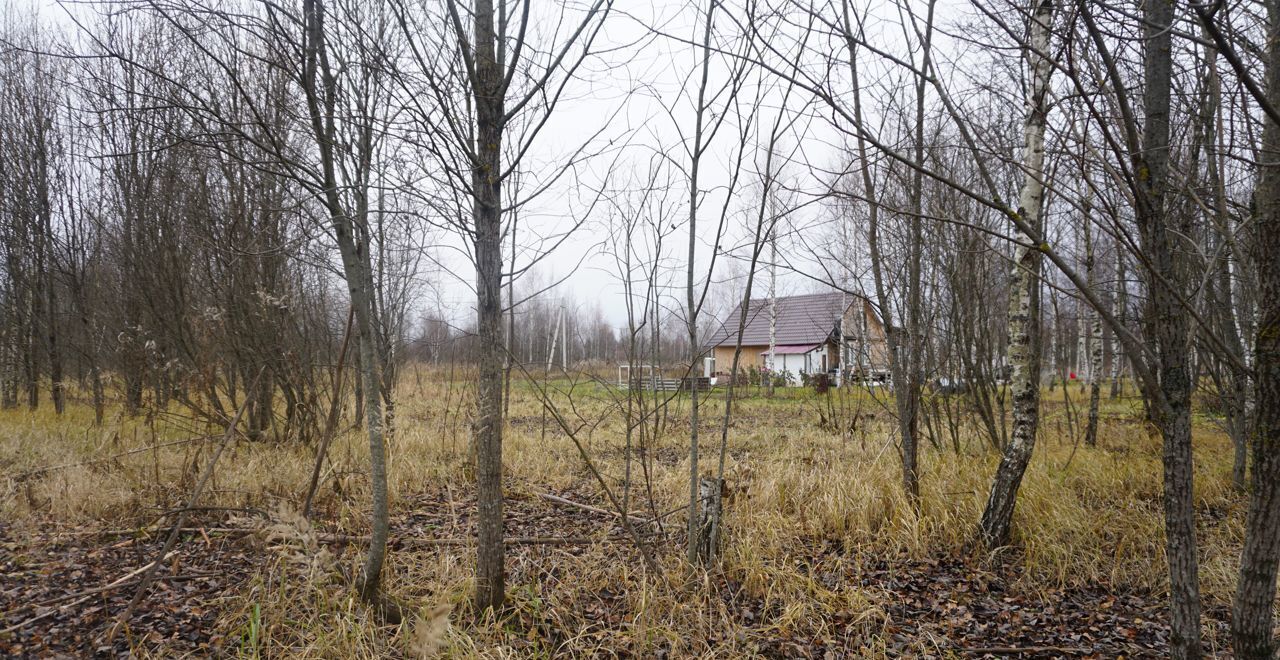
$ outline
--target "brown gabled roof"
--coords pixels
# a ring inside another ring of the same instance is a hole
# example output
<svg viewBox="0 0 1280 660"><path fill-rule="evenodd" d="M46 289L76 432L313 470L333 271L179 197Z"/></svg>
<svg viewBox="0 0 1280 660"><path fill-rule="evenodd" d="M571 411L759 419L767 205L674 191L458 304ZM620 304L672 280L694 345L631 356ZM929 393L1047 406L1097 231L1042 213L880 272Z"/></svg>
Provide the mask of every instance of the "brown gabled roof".
<svg viewBox="0 0 1280 660"><path fill-rule="evenodd" d="M851 305L862 301L862 297L842 292L827 293L782 297L777 298L776 345L819 344L825 342L836 330L843 312ZM742 338L742 345L769 345L770 307L768 298L751 299L748 309L748 318ZM710 335L705 346L735 345L741 312L741 303L735 308Z"/></svg>

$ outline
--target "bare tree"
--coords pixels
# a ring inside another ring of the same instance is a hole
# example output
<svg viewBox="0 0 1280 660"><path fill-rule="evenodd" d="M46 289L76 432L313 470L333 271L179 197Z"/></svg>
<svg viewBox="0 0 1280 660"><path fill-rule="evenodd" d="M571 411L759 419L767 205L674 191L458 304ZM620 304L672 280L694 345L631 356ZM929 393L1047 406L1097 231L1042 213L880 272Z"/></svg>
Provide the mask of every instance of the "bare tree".
<svg viewBox="0 0 1280 660"><path fill-rule="evenodd" d="M1256 334L1253 342L1255 403L1252 415L1250 493L1238 583L1232 610L1232 638L1235 655L1246 658L1273 658L1278 647L1273 628L1277 573L1280 568L1280 404L1280 292L1280 261L1274 257L1280 246L1280 101L1280 2L1265 2L1265 43L1255 51L1263 64L1263 81L1255 81L1243 63L1241 49L1227 41L1219 21L1225 22L1226 7L1220 3L1195 7L1202 26L1233 68L1263 114L1254 197L1253 256L1259 285Z"/></svg>
<svg viewBox="0 0 1280 660"><path fill-rule="evenodd" d="M424 176L444 191L436 193L453 210L446 226L465 238L476 271L478 403L473 442L476 465L478 524L475 607L478 612L500 608L505 597L502 466L503 388L505 357L502 290L504 278L515 278L519 272L503 273L504 219L556 183L572 164L590 155L591 136L548 176L506 199L503 194L582 64L592 56L593 43L612 7L606 0L597 0L582 8L562 7L560 18L570 26L566 34L554 29L548 33L529 3L483 0L465 4L449 0L441 16L432 11L419 12L402 3L395 8L408 43L413 67L398 72L402 88L413 97L407 108L420 138L436 158L440 169ZM547 256L581 221L535 255L525 270Z"/></svg>
<svg viewBox="0 0 1280 660"><path fill-rule="evenodd" d="M361 76L380 66L376 61L347 59L341 69L331 60L333 34L365 35L361 27L347 20L355 15L340 12L338 21L332 21L324 0L306 0L297 14L270 5L252 6L239 13L194 1L180 4L142 2L131 5L154 17L155 33L168 32L192 47L204 76L184 77L159 61L138 58L136 53L100 36L103 32L83 30L97 50L121 65L127 79L147 82L142 94L149 100L162 99L201 132L186 139L298 185L327 218L325 225L336 243L357 329L364 424L370 445L372 500L370 547L357 585L361 596L389 620L399 620L399 608L380 594L380 581L388 530L382 384L377 295L370 251L368 189L377 140L372 117L344 104L359 96L348 92ZM246 59L268 65L266 76L277 83L272 94L260 94ZM305 112L300 116L282 115L283 104L299 99Z"/></svg>
<svg viewBox="0 0 1280 660"><path fill-rule="evenodd" d="M690 42L697 55L697 83L694 88L692 136L684 137L681 144L685 161L681 166L688 180L687 219L687 246L684 289L684 320L689 365L687 374L692 374L701 362L705 348L700 343L701 314L710 289L710 275L714 270L718 250L713 250L711 258L700 270L698 255L699 242L705 240L705 226L699 222L707 192L703 187L702 179L706 157L712 143L731 116L742 117L738 94L743 83L745 67L740 58L727 58L728 73L718 85L710 76L721 51L734 46L719 43L721 34L716 25L719 3L712 1L699 10L700 35ZM703 520L701 502L718 494L705 494L699 465L699 419L702 395L696 385L690 387L689 466L689 508L686 559L693 566L710 561L711 520ZM726 194L716 223L712 228L712 246L719 246L725 230L731 195ZM746 146L742 145L736 152L730 169L728 190L735 190Z"/></svg>

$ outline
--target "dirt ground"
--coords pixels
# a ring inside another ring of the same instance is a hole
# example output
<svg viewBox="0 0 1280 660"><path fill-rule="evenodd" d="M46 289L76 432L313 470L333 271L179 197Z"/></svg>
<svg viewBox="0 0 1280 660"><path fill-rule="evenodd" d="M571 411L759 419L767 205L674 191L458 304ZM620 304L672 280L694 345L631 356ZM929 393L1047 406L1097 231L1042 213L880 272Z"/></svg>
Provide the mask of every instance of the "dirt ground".
<svg viewBox="0 0 1280 660"><path fill-rule="evenodd" d="M6 473L0 546L0 654L9 657L812 657L1164 657L1167 647L1157 448L1140 436L1123 401L1106 410L1102 448L1086 449L1071 441L1069 422L1051 412L1019 505L1015 546L994 554L971 551L968 541L997 455L975 438L957 449L942 441L926 449L921 511L913 513L898 491L894 449L873 401L745 400L729 431L727 528L721 563L709 572L690 572L682 562L688 462L680 448L688 431L678 400L648 448L626 443L625 427L605 395L577 400L578 440L618 495L631 460L628 493L644 547L654 554L663 574L651 574L567 433L547 426L529 401L514 405L507 446L508 610L478 621L469 609L474 507L463 426L434 404L450 397L408 396L392 443L392 543L383 588L415 615L399 626L384 626L354 597L350 577L361 559L367 527L367 494L359 431L349 433L334 447L312 521L295 513L309 470L311 448L237 441L225 457L203 508L189 512L180 539L116 637L106 634L134 597L141 570L156 559L195 468L208 453L184 444L142 451L181 436L180 425L138 433L122 418L115 428L87 434L76 418L56 420L21 412L0 413L0 473ZM1196 439L1207 647L1221 653L1243 501L1226 484L1230 457L1208 421ZM833 430L828 418L861 405L857 424ZM703 455L714 456L719 421L712 414ZM30 474L34 469L89 461L90 465Z"/></svg>

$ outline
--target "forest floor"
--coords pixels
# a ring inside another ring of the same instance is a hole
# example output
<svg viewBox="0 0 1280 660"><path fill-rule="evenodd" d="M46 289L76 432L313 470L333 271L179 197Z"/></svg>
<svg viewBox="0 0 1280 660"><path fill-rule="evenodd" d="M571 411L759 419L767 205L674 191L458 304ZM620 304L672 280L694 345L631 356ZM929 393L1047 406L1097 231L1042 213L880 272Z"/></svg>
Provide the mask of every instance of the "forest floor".
<svg viewBox="0 0 1280 660"><path fill-rule="evenodd" d="M492 618L477 621L466 606L473 573L474 496L469 467L466 386L411 375L400 392L396 432L389 444L392 535L385 590L416 614L398 626L383 626L354 596L349 577L360 564L368 527L367 448L358 429L335 440L310 522L299 514L315 450L297 443L233 441L152 586L115 637L105 635L138 590L138 571L156 558L216 439L176 411L131 419L117 414L96 430L81 403L59 418L46 408L0 412L0 655L19 657L207 657L556 657L568 655L642 657L1164 657L1168 640L1158 440L1146 434L1135 398L1104 399L1099 447L1080 445L1083 394L1048 390L1042 434L1019 500L1013 546L995 554L969 548L998 455L975 425L948 425L942 399L923 452L922 495L918 513L902 495L889 408L878 392L788 392L771 399L753 393L738 401L728 430L726 527L721 564L713 571L690 573L682 563L688 480L688 398L676 397L654 419L660 428L627 442L625 409L607 387L562 383L553 398L574 438L544 414L532 387L516 384L505 443L508 609ZM1230 487L1231 447L1211 415L1196 415L1196 492L1207 649L1225 656L1226 623L1243 523L1244 499ZM619 496L631 455L629 500L642 527L663 574L648 572L573 439ZM714 469L725 397L714 391L701 409L703 472Z"/></svg>

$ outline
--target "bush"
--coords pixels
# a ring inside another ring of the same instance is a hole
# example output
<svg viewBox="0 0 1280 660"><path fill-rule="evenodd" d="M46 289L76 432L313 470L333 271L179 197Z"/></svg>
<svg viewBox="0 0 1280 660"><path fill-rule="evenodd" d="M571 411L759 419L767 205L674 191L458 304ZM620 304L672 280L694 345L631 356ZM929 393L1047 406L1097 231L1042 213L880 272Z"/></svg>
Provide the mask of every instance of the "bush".
<svg viewBox="0 0 1280 660"><path fill-rule="evenodd" d="M802 384L807 387L812 387L817 394L824 394L830 389L831 383L830 375L826 373L819 373L817 374L802 374Z"/></svg>

